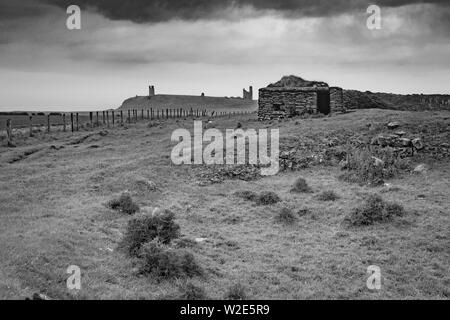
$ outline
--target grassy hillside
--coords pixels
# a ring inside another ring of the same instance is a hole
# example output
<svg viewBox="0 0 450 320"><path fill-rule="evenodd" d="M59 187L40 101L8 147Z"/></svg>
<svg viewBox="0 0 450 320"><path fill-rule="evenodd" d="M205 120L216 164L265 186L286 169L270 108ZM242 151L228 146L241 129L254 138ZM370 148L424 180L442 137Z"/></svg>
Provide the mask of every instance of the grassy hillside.
<svg viewBox="0 0 450 320"><path fill-rule="evenodd" d="M355 90L344 90L344 101L348 109L371 109L375 108L396 110L413 111L438 110L450 110L450 95L405 95L386 93L363 92ZM443 102L447 100L447 104Z"/></svg>
<svg viewBox="0 0 450 320"><path fill-rule="evenodd" d="M198 96L176 95L156 95L151 97L145 96L139 96L125 100L120 108L125 110L130 109L147 109L151 108L155 109L167 109L165 108L174 109L180 108L187 109L197 109L201 110L206 109L220 111L232 111L235 109L249 111L257 111L257 101L246 100L239 98L213 97L203 96L205 97Z"/></svg>
<svg viewBox="0 0 450 320"><path fill-rule="evenodd" d="M281 122L259 123L254 115L217 118L210 125L222 130L242 124L243 128L280 128L282 150L297 148L301 156L312 160L293 171L282 171L277 176L240 180L243 169L235 168L236 174L220 174L221 180L209 180L217 173L227 173L228 168L201 166L174 166L169 158L172 148L171 133L180 126L192 130L193 119L146 122L101 131L88 129L74 134L60 132L18 141L16 149L0 148L0 298L22 298L41 291L53 298L71 298L167 299L185 297L190 292L203 290L207 298L222 298L230 290L252 299L308 299L335 298L378 299L433 298L444 299L450 296L449 211L450 163L447 157L440 159L424 150L407 159L412 167L423 162L430 169L417 175L409 171L386 180L386 184L371 186L341 180L342 171L337 163L324 160L317 155L338 154L350 143L357 144L385 130L388 121L399 121L407 136L420 136L426 145L435 148L448 138L449 112L404 112L385 110L358 110L351 113L316 119L294 119ZM167 254L189 253L202 273L186 279L165 278L140 272L139 261L130 258L121 248L130 220L153 213L155 208L171 210L180 229L179 238L160 248L171 247ZM369 194L378 194L386 201L395 202L404 209L404 214L391 220L363 226L347 226L344 221L361 206ZM139 213L129 215L110 209L108 202L119 197L126 189L141 209ZM69 292L66 287L68 265L78 265L82 272L82 290ZM382 276L382 289L372 292L366 286L368 265L380 265ZM264 202L250 200L264 192L274 192L281 201L273 204L266 194ZM304 193L295 183L296 191L291 190L298 177L305 178L308 188Z"/></svg>

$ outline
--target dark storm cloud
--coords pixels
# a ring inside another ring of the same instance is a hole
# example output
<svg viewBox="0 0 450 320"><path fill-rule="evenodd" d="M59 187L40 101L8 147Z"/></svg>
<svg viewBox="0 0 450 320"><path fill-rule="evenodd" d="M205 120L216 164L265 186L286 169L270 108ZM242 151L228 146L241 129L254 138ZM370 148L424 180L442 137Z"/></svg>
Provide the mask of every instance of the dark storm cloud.
<svg viewBox="0 0 450 320"><path fill-rule="evenodd" d="M75 3L85 8L94 9L108 18L115 20L128 20L141 23L146 22L160 22L174 19L191 20L217 18L227 9L249 7L257 12L269 10L280 13L288 17L299 17L303 16L316 17L328 16L356 10L364 10L371 4L375 3L381 6L390 7L396 7L410 4L427 3L443 5L449 5L449 0L380 0L376 1L362 0L150 0L75 0L40 0L64 8Z"/></svg>
<svg viewBox="0 0 450 320"><path fill-rule="evenodd" d="M0 22L4 20L13 20L19 18L23 18L40 16L45 14L49 7L49 5L37 0L24 0L20 1L6 0L0 0Z"/></svg>

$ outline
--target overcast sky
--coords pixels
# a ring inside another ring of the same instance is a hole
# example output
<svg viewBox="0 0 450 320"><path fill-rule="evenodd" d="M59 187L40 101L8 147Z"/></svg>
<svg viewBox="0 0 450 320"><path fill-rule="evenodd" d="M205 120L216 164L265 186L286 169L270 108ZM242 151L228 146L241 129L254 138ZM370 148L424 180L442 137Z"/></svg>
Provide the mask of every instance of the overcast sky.
<svg viewBox="0 0 450 320"><path fill-rule="evenodd" d="M318 80L349 89L402 93L450 93L450 1L384 0L374 2L362 0L162 0L93 0L0 0L0 111L19 110L91 110L118 107L124 99L136 95L146 95L150 84L155 85L156 93L225 96L242 96L242 88L253 85L256 90L278 80L284 75L294 74L310 80ZM380 6L382 21L381 30L369 30L366 25L368 5L375 3ZM81 9L81 30L66 29L67 7L76 3Z"/></svg>

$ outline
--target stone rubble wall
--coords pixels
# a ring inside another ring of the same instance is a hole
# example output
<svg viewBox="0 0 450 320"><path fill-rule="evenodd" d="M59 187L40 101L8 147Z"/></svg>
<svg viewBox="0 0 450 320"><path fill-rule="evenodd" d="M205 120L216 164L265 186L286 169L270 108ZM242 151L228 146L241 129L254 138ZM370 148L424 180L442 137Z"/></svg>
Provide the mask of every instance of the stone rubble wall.
<svg viewBox="0 0 450 320"><path fill-rule="evenodd" d="M344 104L343 89L338 87L330 87L330 112L332 113L344 111Z"/></svg>

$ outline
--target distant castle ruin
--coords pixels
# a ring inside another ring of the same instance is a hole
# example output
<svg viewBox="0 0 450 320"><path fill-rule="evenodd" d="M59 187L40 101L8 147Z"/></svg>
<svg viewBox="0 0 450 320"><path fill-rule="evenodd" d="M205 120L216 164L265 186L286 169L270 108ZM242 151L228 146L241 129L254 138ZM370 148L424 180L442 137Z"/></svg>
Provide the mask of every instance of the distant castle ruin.
<svg viewBox="0 0 450 320"><path fill-rule="evenodd" d="M251 85L248 92L246 89L243 89L243 99L246 100L253 100L253 88Z"/></svg>
<svg viewBox="0 0 450 320"><path fill-rule="evenodd" d="M149 85L149 97L155 96L155 88L152 84L150 87Z"/></svg>
<svg viewBox="0 0 450 320"><path fill-rule="evenodd" d="M253 87L251 86L249 86L249 90L243 89L243 99L245 100L249 100L253 101ZM150 85L149 88L149 92L148 96L149 98L155 96L155 87L154 85ZM201 94L201 97L205 97L205 93L203 91Z"/></svg>

